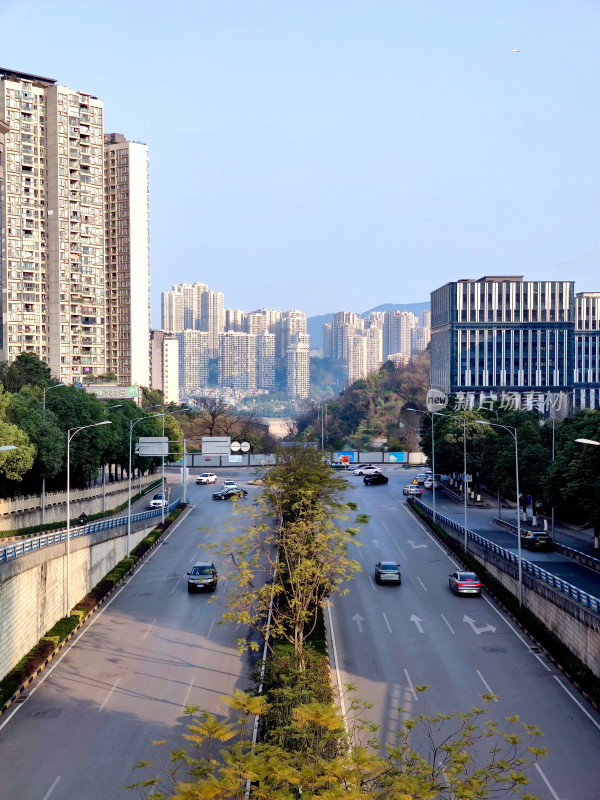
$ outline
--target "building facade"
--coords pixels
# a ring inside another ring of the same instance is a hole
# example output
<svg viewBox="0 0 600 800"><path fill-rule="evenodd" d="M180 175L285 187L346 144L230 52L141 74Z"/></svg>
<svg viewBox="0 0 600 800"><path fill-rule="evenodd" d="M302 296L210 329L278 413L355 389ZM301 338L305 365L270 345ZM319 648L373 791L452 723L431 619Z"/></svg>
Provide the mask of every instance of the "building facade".
<svg viewBox="0 0 600 800"><path fill-rule="evenodd" d="M449 283L433 292L431 296L431 386L447 393L503 391L508 392L571 392L573 387L575 308L574 283L569 281L524 281L522 276L487 276L477 280L467 279Z"/></svg>
<svg viewBox="0 0 600 800"><path fill-rule="evenodd" d="M150 343L151 363L150 388L163 392L164 403L179 403L179 342L176 334L170 333L160 330L151 330L150 335Z"/></svg>
<svg viewBox="0 0 600 800"><path fill-rule="evenodd" d="M208 386L209 372L209 359L210 341L207 333L195 330L185 330L175 334L178 341L178 364L179 394L180 400L185 400L201 392L202 389Z"/></svg>
<svg viewBox="0 0 600 800"><path fill-rule="evenodd" d="M296 333L291 336L289 345L286 356L287 395L293 399L304 399L308 397L310 393L310 335L306 333Z"/></svg>
<svg viewBox="0 0 600 800"><path fill-rule="evenodd" d="M255 390L257 386L257 335L240 332L227 331L219 336L219 385L229 387L237 391L245 392Z"/></svg>
<svg viewBox="0 0 600 800"><path fill-rule="evenodd" d="M573 408L600 408L600 292L582 292L575 295L574 370Z"/></svg>
<svg viewBox="0 0 600 800"><path fill-rule="evenodd" d="M120 384L150 386L149 352L150 316L149 228L148 175L148 149L145 144L127 141L122 134L104 134L105 213L105 237L106 307L106 370L115 374Z"/></svg>

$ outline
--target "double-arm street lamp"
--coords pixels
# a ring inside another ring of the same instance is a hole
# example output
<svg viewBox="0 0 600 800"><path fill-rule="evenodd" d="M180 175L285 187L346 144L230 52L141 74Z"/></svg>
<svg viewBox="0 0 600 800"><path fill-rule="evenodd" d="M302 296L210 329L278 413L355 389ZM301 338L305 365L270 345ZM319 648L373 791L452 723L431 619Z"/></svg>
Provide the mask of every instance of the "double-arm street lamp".
<svg viewBox="0 0 600 800"><path fill-rule="evenodd" d="M106 466L107 465L103 464L103 477L102 481L103 491L103 502L102 511L105 512L106 510ZM109 410L122 407L122 404L116 404L107 407L107 410Z"/></svg>
<svg viewBox="0 0 600 800"><path fill-rule="evenodd" d="M149 415L130 419L129 452L128 483L128 511L127 534L127 558L130 554L131 522L131 510L132 488L132 437L133 427L139 422L160 416L160 414ZM164 485L163 487L163 504L164 502Z"/></svg>
<svg viewBox="0 0 600 800"><path fill-rule="evenodd" d="M67 506L66 510L67 514L67 529L66 552L66 569L65 616L68 616L70 608L70 444L75 435L85 429L112 424L111 420L105 420L93 424L82 426L68 430L67 441Z"/></svg>
<svg viewBox="0 0 600 800"><path fill-rule="evenodd" d="M165 505L166 501L165 478L165 455L164 448L165 426L165 417L176 414L188 412L192 409L180 409L169 412L163 412L155 416L162 416L162 435L163 439L162 454L162 474L163 498L161 520L163 524L165 520ZM183 465L183 474L185 480L185 462Z"/></svg>
<svg viewBox="0 0 600 800"><path fill-rule="evenodd" d="M43 421L45 422L46 394L46 392L55 389L63 387L67 384L63 383L59 383L51 386L45 387L43 389ZM45 523L45 475L42 478L42 486L41 509L41 522L43 526Z"/></svg>
<svg viewBox="0 0 600 800"><path fill-rule="evenodd" d="M519 606L522 606L522 570L521 547L521 510L520 499L519 478L518 455L518 435L516 427L482 420L474 420L478 424L501 428L509 432L514 439L515 447L515 471L516 485L517 507L517 547L518 569L518 596Z"/></svg>
<svg viewBox="0 0 600 800"><path fill-rule="evenodd" d="M585 445L600 446L600 442L595 440L584 438L578 438L574 441ZM597 530L598 529L594 528L594 550L600 549L600 538L598 535Z"/></svg>
<svg viewBox="0 0 600 800"><path fill-rule="evenodd" d="M435 467L435 448L434 425L434 414L437 412L431 412L412 408L405 409L410 412L424 414L430 417L431 423L432 453L432 463L433 481L432 485L433 497L433 522L436 523L436 481L435 474L436 476Z"/></svg>

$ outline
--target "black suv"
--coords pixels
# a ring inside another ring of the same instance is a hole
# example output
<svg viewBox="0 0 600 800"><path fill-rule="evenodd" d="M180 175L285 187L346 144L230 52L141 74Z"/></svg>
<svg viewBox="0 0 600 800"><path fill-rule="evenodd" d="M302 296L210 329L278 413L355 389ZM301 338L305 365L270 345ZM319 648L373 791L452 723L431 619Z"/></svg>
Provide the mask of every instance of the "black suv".
<svg viewBox="0 0 600 800"><path fill-rule="evenodd" d="M363 476L363 482L365 485L388 484L388 477L381 473L376 473L372 474Z"/></svg>
<svg viewBox="0 0 600 800"><path fill-rule="evenodd" d="M192 567L191 571L187 573L188 579L188 592L191 593L195 591L215 591L217 586L218 578L217 571L213 562L200 562Z"/></svg>
<svg viewBox="0 0 600 800"><path fill-rule="evenodd" d="M538 550L551 551L553 548L552 541L549 535L545 532L521 531L521 546L528 550Z"/></svg>

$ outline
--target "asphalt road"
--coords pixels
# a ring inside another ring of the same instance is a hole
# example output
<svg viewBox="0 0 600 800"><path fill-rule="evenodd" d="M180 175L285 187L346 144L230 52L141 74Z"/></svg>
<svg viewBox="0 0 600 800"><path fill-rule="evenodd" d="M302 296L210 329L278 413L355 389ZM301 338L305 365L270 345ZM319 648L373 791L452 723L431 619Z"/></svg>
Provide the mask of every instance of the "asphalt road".
<svg viewBox="0 0 600 800"><path fill-rule="evenodd" d="M374 704L367 717L380 725L380 740L392 742L401 720L396 708L405 708L408 714L463 711L481 703L480 695L491 690L501 699L492 703L492 718L500 721L516 713L524 722L538 725L544 735L542 743L550 753L529 771L530 791L548 800L598 800L597 755L600 745L600 718L562 677L558 670L524 638L511 621L486 597L457 597L448 589L448 575L458 565L405 506L402 490L410 473L390 467L388 486L364 486L360 477L347 476L356 489L349 496L359 504L359 510L370 515L370 523L363 530L355 555L363 567L346 596L334 598L331 609L334 640L334 673L342 685L357 684L357 696ZM402 586L376 586L372 575L376 560L399 560L402 568ZM415 686L429 686L424 694L416 693Z"/></svg>
<svg viewBox="0 0 600 800"><path fill-rule="evenodd" d="M28 689L25 701L0 718L0 799L5 800L129 800L135 795L119 787L145 777L131 768L141 759L153 760L152 740L167 739L167 747L180 747L187 720L183 712L188 703L219 713L227 712L218 697L249 686L248 675L255 668L256 656L239 655L234 644L240 633L231 625L218 624L223 610L218 597L227 589L221 579L211 604L211 594L187 594L186 573L195 562L214 558L208 543L230 537L226 528L241 526L242 520L232 514L232 503L211 501L213 486L196 486L191 474L189 488L190 509L170 531L163 543ZM220 481L233 477L244 486L253 476L249 470L219 470ZM248 503L258 488L249 487Z"/></svg>

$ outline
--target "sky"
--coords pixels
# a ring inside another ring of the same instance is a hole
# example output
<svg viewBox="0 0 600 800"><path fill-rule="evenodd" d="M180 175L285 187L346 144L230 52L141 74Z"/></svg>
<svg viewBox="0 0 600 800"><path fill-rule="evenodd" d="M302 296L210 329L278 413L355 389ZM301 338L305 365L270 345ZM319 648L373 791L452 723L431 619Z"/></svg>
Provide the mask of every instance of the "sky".
<svg viewBox="0 0 600 800"><path fill-rule="evenodd" d="M381 304L428 301L430 292L448 281L492 275L522 275L527 279L576 280L576 291L600 291L599 205L600 78L600 0L160 0L0 0L1 66L51 77L72 89L88 92L104 100L106 130L149 145L150 165L151 327L160 328L160 296L174 284L198 281L224 292L226 307L300 309L311 315L341 310L363 311Z"/></svg>

